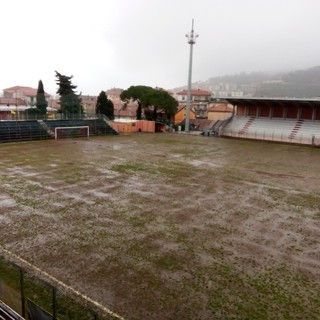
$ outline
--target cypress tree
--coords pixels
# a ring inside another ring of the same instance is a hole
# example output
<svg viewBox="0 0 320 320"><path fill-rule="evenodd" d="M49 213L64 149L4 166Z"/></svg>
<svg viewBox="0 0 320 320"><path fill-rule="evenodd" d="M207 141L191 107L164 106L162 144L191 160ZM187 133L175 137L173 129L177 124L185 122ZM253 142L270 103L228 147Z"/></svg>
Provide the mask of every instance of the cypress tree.
<svg viewBox="0 0 320 320"><path fill-rule="evenodd" d="M106 93L103 91L101 91L97 99L96 108L96 114L103 114L110 119L113 119L114 117L114 106L111 100L108 99Z"/></svg>
<svg viewBox="0 0 320 320"><path fill-rule="evenodd" d="M46 115L47 111L47 108L48 104L45 98L45 94L43 84L41 80L39 80L37 93L36 97L36 101L37 113L41 115Z"/></svg>

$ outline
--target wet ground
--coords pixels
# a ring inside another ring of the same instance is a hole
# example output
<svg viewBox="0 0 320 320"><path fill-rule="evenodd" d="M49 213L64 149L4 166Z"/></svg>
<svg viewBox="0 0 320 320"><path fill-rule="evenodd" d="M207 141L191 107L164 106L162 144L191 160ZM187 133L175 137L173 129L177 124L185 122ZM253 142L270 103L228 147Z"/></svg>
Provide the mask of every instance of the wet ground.
<svg viewBox="0 0 320 320"><path fill-rule="evenodd" d="M178 134L138 134L134 135L73 140L43 141L0 145L0 245L15 253L69 285L128 319L281 319L317 319L320 307L320 149L299 146Z"/></svg>

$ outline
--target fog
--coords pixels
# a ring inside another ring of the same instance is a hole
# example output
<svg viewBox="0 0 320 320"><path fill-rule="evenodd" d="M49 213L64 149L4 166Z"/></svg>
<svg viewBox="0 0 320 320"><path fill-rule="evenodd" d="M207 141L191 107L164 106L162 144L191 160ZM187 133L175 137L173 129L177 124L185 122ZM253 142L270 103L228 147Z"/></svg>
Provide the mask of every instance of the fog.
<svg viewBox="0 0 320 320"><path fill-rule="evenodd" d="M46 0L3 0L1 4L0 28L1 32L0 89L20 85L37 88L39 79L43 80L45 91L52 94L56 93L55 70L66 75L73 75L73 83L78 86L77 91L86 94L98 95L102 91L113 87L124 88L139 84L162 87L168 89L186 85L188 80L189 46L185 35L191 31L191 23L194 18L194 30L199 36L193 48L193 81L206 80L211 77L242 72L265 71L289 71L320 65L320 47L318 39L320 3L318 0L241 0L201 0L197 1L159 0Z"/></svg>

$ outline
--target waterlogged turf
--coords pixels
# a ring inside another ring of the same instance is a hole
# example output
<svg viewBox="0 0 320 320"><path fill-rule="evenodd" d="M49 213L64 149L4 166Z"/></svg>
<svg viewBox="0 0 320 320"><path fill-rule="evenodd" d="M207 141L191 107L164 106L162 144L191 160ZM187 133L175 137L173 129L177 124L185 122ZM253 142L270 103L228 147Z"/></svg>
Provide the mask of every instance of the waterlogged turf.
<svg viewBox="0 0 320 320"><path fill-rule="evenodd" d="M0 245L127 319L319 319L320 308L320 149L298 146L177 134L138 134L86 139L0 144Z"/></svg>

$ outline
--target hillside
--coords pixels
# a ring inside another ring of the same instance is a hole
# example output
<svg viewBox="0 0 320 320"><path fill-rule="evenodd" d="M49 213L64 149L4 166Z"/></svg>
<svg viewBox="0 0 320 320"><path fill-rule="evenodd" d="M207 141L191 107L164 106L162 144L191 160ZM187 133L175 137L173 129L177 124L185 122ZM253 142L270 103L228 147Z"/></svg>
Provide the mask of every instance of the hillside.
<svg viewBox="0 0 320 320"><path fill-rule="evenodd" d="M198 88L211 91L215 96L220 97L232 96L281 97L313 98L320 97L320 66L316 66L308 69L288 72L270 73L261 72L243 73L232 75L228 75L210 78L206 81L201 81L193 83L193 88ZM175 88L174 91L187 87Z"/></svg>

